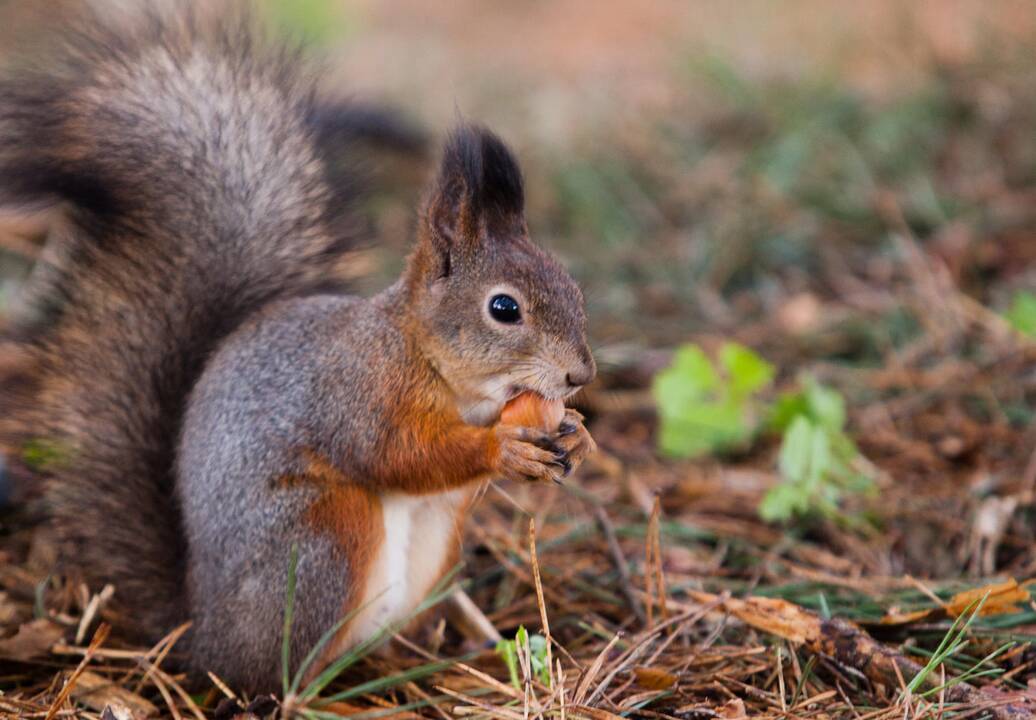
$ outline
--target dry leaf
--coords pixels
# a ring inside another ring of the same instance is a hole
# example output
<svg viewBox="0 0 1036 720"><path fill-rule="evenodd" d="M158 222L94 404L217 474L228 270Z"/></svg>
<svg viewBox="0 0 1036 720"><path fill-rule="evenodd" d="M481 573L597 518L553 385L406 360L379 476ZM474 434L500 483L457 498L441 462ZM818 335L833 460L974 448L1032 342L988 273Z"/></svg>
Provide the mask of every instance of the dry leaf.
<svg viewBox="0 0 1036 720"><path fill-rule="evenodd" d="M961 592L953 596L945 606L910 612L901 612L892 607L879 623L885 625L903 625L925 620L946 617L955 618L966 611L988 594L980 613L983 617L1021 612L1022 606L1030 600L1030 593L1013 579L1000 583L996 583Z"/></svg>
<svg viewBox="0 0 1036 720"><path fill-rule="evenodd" d="M654 690L664 690L673 686L677 681L677 677L669 672L658 668L644 667L638 667L634 669L637 684L645 689Z"/></svg>
<svg viewBox="0 0 1036 720"><path fill-rule="evenodd" d="M988 616L1021 612L1020 603L1028 603L1030 597L1029 592L1024 589L1013 578L1002 583L993 584L955 594L944 610L954 618L965 612L972 604L980 601L988 594L980 612L981 616Z"/></svg>
<svg viewBox="0 0 1036 720"><path fill-rule="evenodd" d="M116 684L110 679L90 671L84 671L79 676L71 692L71 697L91 709L100 711L107 707L128 709L132 717L137 718L149 717L157 714L157 708L149 701Z"/></svg>
<svg viewBox="0 0 1036 720"><path fill-rule="evenodd" d="M125 706L117 705L108 705L101 711L101 720L136 720L131 710Z"/></svg>
<svg viewBox="0 0 1036 720"><path fill-rule="evenodd" d="M51 648L64 634L64 628L48 619L42 618L31 621L20 626L17 633L12 637L0 641L0 657L20 661L25 661L48 654Z"/></svg>
<svg viewBox="0 0 1036 720"><path fill-rule="evenodd" d="M741 720L747 718L746 708L743 701L739 698L733 698L723 705L716 708L715 710L718 716L732 720Z"/></svg>
<svg viewBox="0 0 1036 720"><path fill-rule="evenodd" d="M734 615L743 622L755 628L797 643L814 642L822 633L819 619L815 615L792 603L780 599L756 597L751 597L743 600L730 598L723 601L723 608ZM715 602L719 597L708 593L690 592L691 596L700 602Z"/></svg>

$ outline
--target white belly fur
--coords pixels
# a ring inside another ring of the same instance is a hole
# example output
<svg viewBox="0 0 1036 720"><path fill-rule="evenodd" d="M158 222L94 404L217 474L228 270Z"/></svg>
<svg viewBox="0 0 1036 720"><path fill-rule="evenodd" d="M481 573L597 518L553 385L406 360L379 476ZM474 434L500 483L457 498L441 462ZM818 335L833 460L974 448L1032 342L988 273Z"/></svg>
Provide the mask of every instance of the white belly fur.
<svg viewBox="0 0 1036 720"><path fill-rule="evenodd" d="M445 568L445 561L457 540L457 511L468 499L472 491L466 488L446 493L429 496L394 494L381 496L384 531L384 540L370 567L361 608L350 623L342 645L349 647L369 638L384 626L405 618L426 596Z"/></svg>

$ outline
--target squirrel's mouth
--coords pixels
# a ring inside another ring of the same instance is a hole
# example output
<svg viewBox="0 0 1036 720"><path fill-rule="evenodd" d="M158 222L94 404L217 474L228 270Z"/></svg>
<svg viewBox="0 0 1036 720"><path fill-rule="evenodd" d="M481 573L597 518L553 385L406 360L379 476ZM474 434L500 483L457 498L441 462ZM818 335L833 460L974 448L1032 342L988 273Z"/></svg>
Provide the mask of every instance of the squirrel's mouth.
<svg viewBox="0 0 1036 720"><path fill-rule="evenodd" d="M569 392L546 392L541 388L525 385L513 384L508 387L505 402L509 402L519 395L525 392L532 392L537 394L547 400L562 400L576 392L578 387Z"/></svg>
<svg viewBox="0 0 1036 720"><path fill-rule="evenodd" d="M524 392L532 389L525 386L513 384L508 387L505 399L505 402L509 402Z"/></svg>

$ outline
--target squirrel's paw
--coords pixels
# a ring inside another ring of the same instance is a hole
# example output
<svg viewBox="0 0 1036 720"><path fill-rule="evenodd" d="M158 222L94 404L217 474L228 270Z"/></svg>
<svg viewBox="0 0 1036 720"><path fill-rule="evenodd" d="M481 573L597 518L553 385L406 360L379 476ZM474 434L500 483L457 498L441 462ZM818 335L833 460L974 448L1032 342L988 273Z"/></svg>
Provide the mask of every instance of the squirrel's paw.
<svg viewBox="0 0 1036 720"><path fill-rule="evenodd" d="M553 446L564 453L559 459L564 467L563 476L567 476L582 463L584 459L596 449L596 444L583 423L584 417L576 410L567 408L559 429L553 438Z"/></svg>
<svg viewBox="0 0 1036 720"><path fill-rule="evenodd" d="M568 454L551 434L534 429L515 425L501 424L496 426L499 450L495 471L498 476L515 481L546 481L559 482L567 472L566 458Z"/></svg>

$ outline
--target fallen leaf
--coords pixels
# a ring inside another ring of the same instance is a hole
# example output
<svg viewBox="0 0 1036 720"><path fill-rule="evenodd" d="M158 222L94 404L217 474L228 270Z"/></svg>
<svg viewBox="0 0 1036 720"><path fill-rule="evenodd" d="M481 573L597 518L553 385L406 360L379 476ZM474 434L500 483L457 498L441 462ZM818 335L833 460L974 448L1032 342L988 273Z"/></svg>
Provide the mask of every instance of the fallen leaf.
<svg viewBox="0 0 1036 720"><path fill-rule="evenodd" d="M144 698L114 683L111 679L90 671L84 671L79 676L71 692L71 697L89 708L99 711L109 707L128 710L133 718L149 717L158 714L156 706ZM115 717L121 717L116 712Z"/></svg>
<svg viewBox="0 0 1036 720"><path fill-rule="evenodd" d="M0 657L20 661L25 661L48 654L51 648L64 634L64 628L48 619L40 618L21 625L14 636L0 641Z"/></svg>
<svg viewBox="0 0 1036 720"><path fill-rule="evenodd" d="M637 684L645 689L654 690L664 690L673 686L677 681L677 677L673 674L659 668L643 667L638 667L634 669Z"/></svg>
<svg viewBox="0 0 1036 720"><path fill-rule="evenodd" d="M889 609L885 615L880 620L878 624L883 625L903 625L913 623L927 618L936 612L941 612L942 608L933 608L915 611L905 612L895 607Z"/></svg>
<svg viewBox="0 0 1036 720"><path fill-rule="evenodd" d="M1018 582L1013 578L1001 583L992 584L959 593L953 596L944 609L952 617L956 617L965 612L972 604L980 601L988 594L980 612L980 616L986 616L1016 613L1021 611L1020 603L1028 603L1030 597L1029 592L1019 586Z"/></svg>
<svg viewBox="0 0 1036 720"><path fill-rule="evenodd" d="M716 708L716 712L719 717L727 718L729 720L741 720L748 717L743 700L739 698L733 698L724 704Z"/></svg>
<svg viewBox="0 0 1036 720"><path fill-rule="evenodd" d="M743 622L755 628L797 643L812 642L822 634L819 618L794 604L777 598L751 597L743 600L731 598L723 600L723 607ZM690 595L700 602L712 602L719 598L714 595L692 591Z"/></svg>
<svg viewBox="0 0 1036 720"><path fill-rule="evenodd" d="M909 612L902 612L892 607L880 621L880 625L904 625L920 621L945 617L956 618L985 597L986 599L979 615L986 616L1020 613L1024 604L1029 603L1030 593L1013 578L1001 583L995 583L961 592L953 596L944 606Z"/></svg>
<svg viewBox="0 0 1036 720"><path fill-rule="evenodd" d="M102 711L100 716L101 720L136 720L131 710L125 706L117 705L107 705Z"/></svg>

